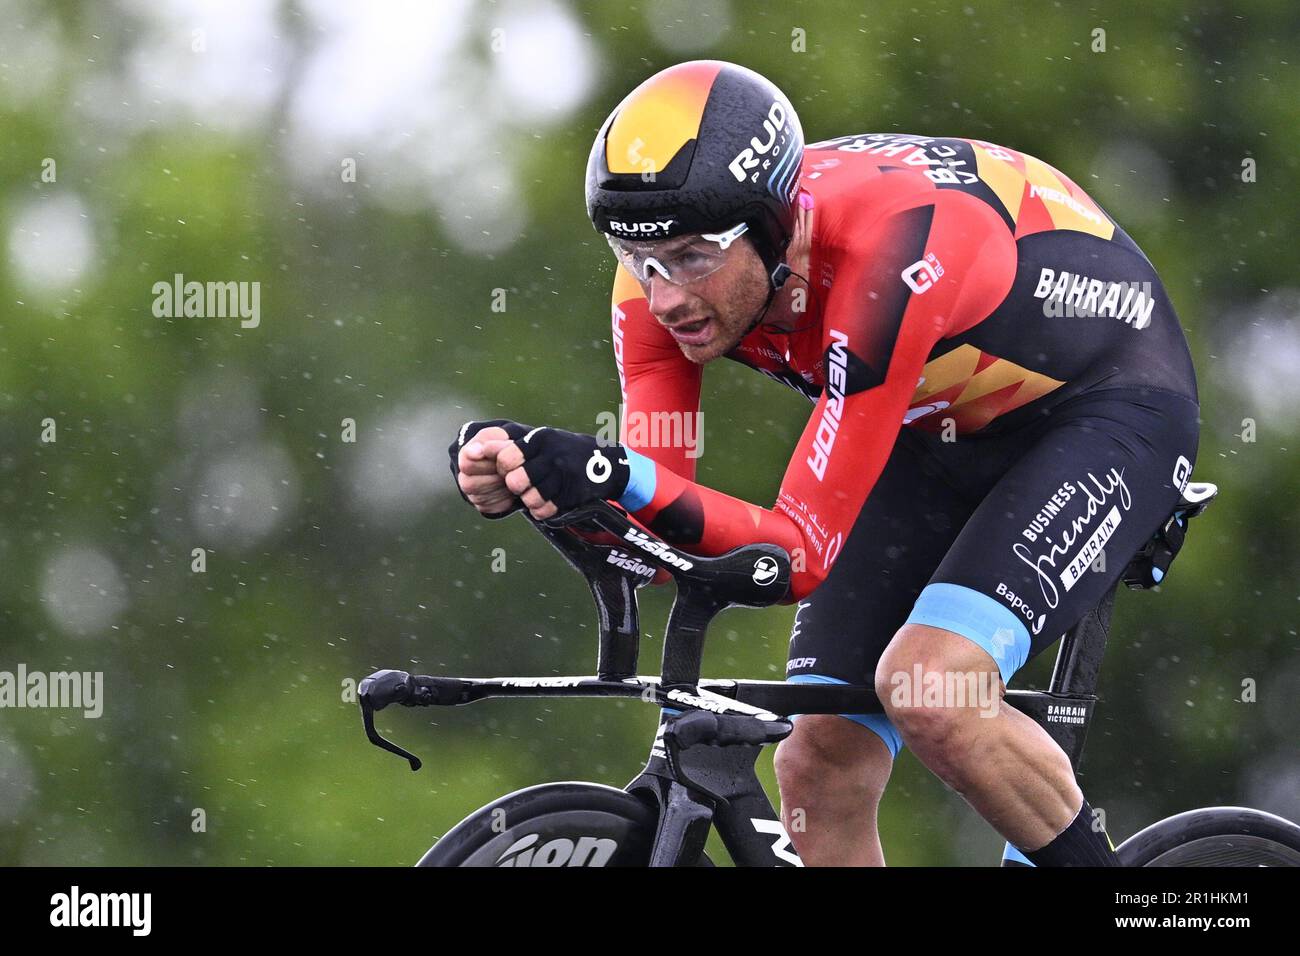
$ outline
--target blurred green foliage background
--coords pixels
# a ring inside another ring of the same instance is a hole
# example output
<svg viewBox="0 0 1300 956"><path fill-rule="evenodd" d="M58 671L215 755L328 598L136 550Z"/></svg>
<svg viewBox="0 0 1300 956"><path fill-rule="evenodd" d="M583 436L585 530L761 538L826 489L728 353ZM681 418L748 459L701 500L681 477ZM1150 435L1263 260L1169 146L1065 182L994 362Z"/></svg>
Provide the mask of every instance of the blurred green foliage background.
<svg viewBox="0 0 1300 956"><path fill-rule="evenodd" d="M1208 804L1245 804L1300 819L1297 462L1300 351L1295 274L1300 25L1284 1L1235 4L810 3L667 0L658 3L456 2L0 3L0 303L0 669L104 671L106 688L99 720L64 710L0 710L0 864L409 864L464 814L505 791L552 779L625 784L644 762L657 715L642 703L493 701L454 711L383 713L380 728L427 759L419 775L367 744L345 684L383 666L467 676L589 673L594 663L594 613L584 585L522 518L484 522L455 495L444 452L463 420L500 416L588 431L619 402L607 320L612 261L585 218L581 185L589 143L608 110L648 74L683 59L732 59L769 75L796 103L809 142L858 131L892 131L985 138L1045 158L1098 198L1156 263L1186 326L1200 376L1204 426L1196 476L1223 489L1159 594L1121 596L1081 783L1117 839L1171 813ZM705 371L703 483L769 507L810 406L785 388L724 362ZM1002 839L905 751L881 809L882 838L891 864L996 864ZM793 608L727 612L714 625L706 675L780 678ZM260 321L155 316L153 285L180 273L188 280L260 282ZM643 593L644 667L655 671L670 592ZM1046 680L1051 653L1024 672L1021 687ZM192 571L193 549L207 549L206 571Z"/></svg>

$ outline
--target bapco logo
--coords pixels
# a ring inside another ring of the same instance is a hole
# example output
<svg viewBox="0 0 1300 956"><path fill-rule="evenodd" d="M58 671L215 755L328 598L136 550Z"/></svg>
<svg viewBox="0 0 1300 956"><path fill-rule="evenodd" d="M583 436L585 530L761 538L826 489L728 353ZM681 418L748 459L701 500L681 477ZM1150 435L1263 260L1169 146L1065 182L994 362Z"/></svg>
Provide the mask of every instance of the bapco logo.
<svg viewBox="0 0 1300 956"><path fill-rule="evenodd" d="M755 561L752 578L757 585L764 586L768 585L777 579L779 568L775 559L765 555Z"/></svg>

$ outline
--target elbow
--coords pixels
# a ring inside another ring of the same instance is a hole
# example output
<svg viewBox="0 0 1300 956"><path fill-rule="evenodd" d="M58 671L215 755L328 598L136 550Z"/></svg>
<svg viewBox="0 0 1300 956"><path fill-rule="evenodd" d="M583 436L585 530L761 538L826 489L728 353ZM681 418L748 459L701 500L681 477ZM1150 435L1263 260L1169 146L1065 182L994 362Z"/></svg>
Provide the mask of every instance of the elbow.
<svg viewBox="0 0 1300 956"><path fill-rule="evenodd" d="M794 604L810 595L828 576L829 569L822 567L819 561L812 567L799 569L797 564L792 572L789 589L786 598L780 603L787 604Z"/></svg>
<svg viewBox="0 0 1300 956"><path fill-rule="evenodd" d="M791 520L791 529L794 533L789 541L780 541L790 558L791 566L790 583L785 597L779 603L794 604L811 594L827 577L842 549L843 540L842 533L835 534L828 543L812 539L809 535L804 520Z"/></svg>

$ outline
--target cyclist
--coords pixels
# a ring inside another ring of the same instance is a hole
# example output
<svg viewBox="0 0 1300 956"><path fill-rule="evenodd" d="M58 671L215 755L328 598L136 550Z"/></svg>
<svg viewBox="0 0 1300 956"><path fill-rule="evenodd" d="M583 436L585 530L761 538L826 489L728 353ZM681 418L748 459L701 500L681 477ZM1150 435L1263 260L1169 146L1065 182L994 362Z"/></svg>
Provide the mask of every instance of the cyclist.
<svg viewBox="0 0 1300 956"><path fill-rule="evenodd" d="M619 502L641 524L682 549L713 555L753 541L775 542L791 552L795 569L786 603L798 602L787 670L790 681L875 683L885 715L803 715L775 755L784 819L806 864L882 865L875 811L903 743L1008 839L1007 857L1023 865L1116 865L1113 847L1076 783L1069 761L1041 727L1011 707L976 706L960 688L991 687L995 705L1014 673L1073 626L1116 582L1128 560L1167 517L1189 477L1199 440L1195 373L1178 318L1150 262L1117 223L1063 173L1027 154L979 140L882 133L844 136L804 147L796 110L775 86L751 70L719 61L695 61L659 72L628 95L602 126L588 161L587 210L617 257L611 331L625 411L618 445L560 429L500 421L467 423L450 449L462 494L490 518L524 507L540 519L597 496ZM637 416L698 411L703 365L720 357L740 362L797 390L814 406L770 510L697 484L691 448L657 444L627 427Z"/></svg>

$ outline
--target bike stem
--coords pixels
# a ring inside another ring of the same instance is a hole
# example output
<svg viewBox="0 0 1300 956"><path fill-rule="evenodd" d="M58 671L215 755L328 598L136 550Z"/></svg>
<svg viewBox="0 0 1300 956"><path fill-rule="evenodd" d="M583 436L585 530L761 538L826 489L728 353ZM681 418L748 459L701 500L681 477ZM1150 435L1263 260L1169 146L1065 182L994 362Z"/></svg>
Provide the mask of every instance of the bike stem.
<svg viewBox="0 0 1300 956"><path fill-rule="evenodd" d="M544 521L528 518L573 567L585 576L599 610L600 642L597 670L600 678L619 679L635 676L640 634L636 590L653 580L655 567L673 576L678 587L666 629L661 673L663 685L695 685L699 680L705 636L710 622L720 611L732 606L765 607L779 602L788 592L791 569L788 553L769 543L743 546L713 558L684 553L636 527L626 513L604 501L595 501ZM579 532L603 531L614 536L648 573L630 572L614 562L616 555L611 546L581 538Z"/></svg>
<svg viewBox="0 0 1300 956"><path fill-rule="evenodd" d="M704 643L708 627L714 617L728 605L721 603L706 590L694 584L681 584L669 615L664 642L661 676L662 683L667 687L678 685L696 685L700 676Z"/></svg>

